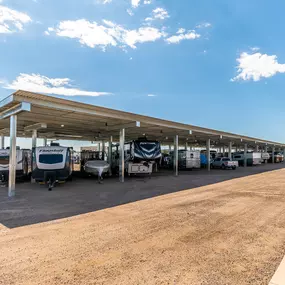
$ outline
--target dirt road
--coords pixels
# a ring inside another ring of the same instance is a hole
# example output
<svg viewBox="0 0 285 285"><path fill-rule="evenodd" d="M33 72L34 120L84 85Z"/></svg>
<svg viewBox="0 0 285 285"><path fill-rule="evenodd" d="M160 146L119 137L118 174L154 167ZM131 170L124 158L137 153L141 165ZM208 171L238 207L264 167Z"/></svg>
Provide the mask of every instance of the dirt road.
<svg viewBox="0 0 285 285"><path fill-rule="evenodd" d="M85 284L183 284L191 285L267 284L285 253L285 169L265 173L171 194L61 220L13 229L0 228L0 284L6 285L15 284L47 284L51 285L66 284L72 285Z"/></svg>

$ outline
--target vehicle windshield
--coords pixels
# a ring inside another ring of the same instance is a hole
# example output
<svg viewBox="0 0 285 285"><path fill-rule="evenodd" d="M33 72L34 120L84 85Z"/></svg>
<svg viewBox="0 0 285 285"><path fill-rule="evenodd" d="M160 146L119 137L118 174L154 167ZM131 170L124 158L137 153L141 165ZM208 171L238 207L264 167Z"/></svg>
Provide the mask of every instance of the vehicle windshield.
<svg viewBox="0 0 285 285"><path fill-rule="evenodd" d="M9 156L0 156L0 164L5 165L9 164Z"/></svg>
<svg viewBox="0 0 285 285"><path fill-rule="evenodd" d="M63 155L61 154L40 154L39 157L39 162L45 164L55 164L63 162Z"/></svg>

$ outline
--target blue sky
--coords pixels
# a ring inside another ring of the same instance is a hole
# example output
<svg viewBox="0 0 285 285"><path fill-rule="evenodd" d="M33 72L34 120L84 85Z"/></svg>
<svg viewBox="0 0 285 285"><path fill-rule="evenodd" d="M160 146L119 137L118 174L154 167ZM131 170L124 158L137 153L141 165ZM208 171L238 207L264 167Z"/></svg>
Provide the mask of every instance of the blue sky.
<svg viewBox="0 0 285 285"><path fill-rule="evenodd" d="M109 107L231 132L283 142L285 141L284 125L285 115L284 109L285 103L283 92L285 84L285 55L283 31L285 2L280 0L273 4L264 0L241 0L237 1L219 0L181 0L177 1L135 0L0 0L0 95L2 99L18 88L45 93L87 103Z"/></svg>

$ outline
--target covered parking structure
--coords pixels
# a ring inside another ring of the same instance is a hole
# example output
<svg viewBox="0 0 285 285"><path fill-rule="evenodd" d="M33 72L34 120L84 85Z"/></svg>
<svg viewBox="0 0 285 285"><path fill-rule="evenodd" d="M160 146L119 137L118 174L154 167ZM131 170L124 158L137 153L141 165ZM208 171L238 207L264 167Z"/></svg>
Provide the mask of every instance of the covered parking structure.
<svg viewBox="0 0 285 285"><path fill-rule="evenodd" d="M16 141L17 137L32 137L33 147L36 147L36 138L43 138L46 144L46 139L63 139L87 141L101 141L108 142L109 146L115 142L120 142L120 181L124 183L124 144L126 140L132 140L144 136L148 138L160 141L162 145L174 146L174 169L175 175L178 175L178 154L179 144L186 147L197 146L206 146L208 162L208 169L210 172L210 147L223 148L225 153L225 145L228 149L228 153L232 153L232 148L246 152L249 148L266 150L270 147L273 152L277 149L285 148L285 144L245 136L166 120L159 119L82 103L72 101L20 90L14 93L0 102L0 125L1 147L4 148L4 136L10 136L10 151L8 195L11 197L15 195L16 165ZM111 159L111 148L109 147L109 159Z"/></svg>

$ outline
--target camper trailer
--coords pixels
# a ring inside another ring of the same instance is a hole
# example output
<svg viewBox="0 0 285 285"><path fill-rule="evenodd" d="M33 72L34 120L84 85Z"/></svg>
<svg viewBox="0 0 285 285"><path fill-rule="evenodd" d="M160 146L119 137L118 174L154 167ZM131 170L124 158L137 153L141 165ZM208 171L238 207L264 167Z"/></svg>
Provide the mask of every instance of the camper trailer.
<svg viewBox="0 0 285 285"><path fill-rule="evenodd" d="M274 153L274 162L276 163L280 163L284 161L284 157L280 152L276 151ZM271 162L272 164L272 151L270 151L269 153L270 159L269 157L268 162Z"/></svg>
<svg viewBox="0 0 285 285"><path fill-rule="evenodd" d="M22 149L17 149L16 152L16 159L17 163L16 168L16 179L24 179L28 177L31 173L31 150ZM7 182L9 177L9 162L10 150L8 149L3 149L1 150L0 151L0 178L2 182Z"/></svg>
<svg viewBox="0 0 285 285"><path fill-rule="evenodd" d="M261 153L262 163L267 163L269 161L270 157L269 153L267 152L263 152Z"/></svg>
<svg viewBox="0 0 285 285"><path fill-rule="evenodd" d="M32 176L37 182L42 183L47 185L49 190L53 188L57 182L64 182L70 178L73 170L73 166L72 155L71 149L67 147L57 146L51 146L41 147L37 147L33 149Z"/></svg>
<svg viewBox="0 0 285 285"><path fill-rule="evenodd" d="M178 165L179 169L196 169L201 168L201 164L200 151L194 151L182 150L178 150ZM174 152L172 152L170 153L171 161L171 166L173 166L174 156Z"/></svg>
<svg viewBox="0 0 285 285"><path fill-rule="evenodd" d="M262 153L258 152L248 152L246 153L247 165L250 166L254 166L259 165L261 164L263 160L262 157ZM233 153L233 155L232 156L234 161L238 161L239 165L240 166L244 166L244 154L243 152L239 152L237 153Z"/></svg>
<svg viewBox="0 0 285 285"><path fill-rule="evenodd" d="M147 174L151 174L153 171L153 165L157 165L160 164L162 155L161 150L160 143L157 141L151 141L144 138L125 143L124 148L125 170L129 175L134 174L138 174L142 173ZM119 144L113 146L112 155L112 167L114 171L118 172L119 162Z"/></svg>

